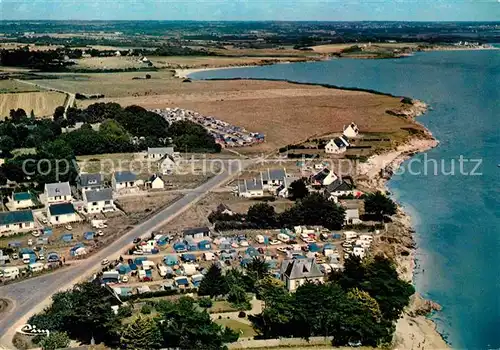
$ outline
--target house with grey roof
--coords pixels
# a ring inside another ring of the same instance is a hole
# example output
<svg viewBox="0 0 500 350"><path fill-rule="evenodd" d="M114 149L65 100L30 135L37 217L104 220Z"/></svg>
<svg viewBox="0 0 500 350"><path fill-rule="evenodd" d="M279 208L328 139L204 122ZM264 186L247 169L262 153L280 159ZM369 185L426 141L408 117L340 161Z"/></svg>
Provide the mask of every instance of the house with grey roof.
<svg viewBox="0 0 500 350"><path fill-rule="evenodd" d="M147 154L148 159L155 160L159 160L168 154L169 155L173 156L174 154L174 148L172 147L148 147Z"/></svg>
<svg viewBox="0 0 500 350"><path fill-rule="evenodd" d="M83 192L91 190L95 190L99 189L104 188L104 178L103 174L97 173L80 173L77 178L76 182L78 191L80 191L83 195Z"/></svg>
<svg viewBox="0 0 500 350"><path fill-rule="evenodd" d="M336 197L343 196L354 195L355 189L352 179L348 177L344 178L338 178L326 187L325 191L328 197L330 198L334 196Z"/></svg>
<svg viewBox="0 0 500 350"><path fill-rule="evenodd" d="M161 158L158 164L158 166L159 170L162 175L171 175L174 171L177 165L176 160L171 154L167 154Z"/></svg>
<svg viewBox="0 0 500 350"><path fill-rule="evenodd" d="M248 198L256 198L264 196L264 190L261 178L257 178L244 180L241 180L238 184L238 196Z"/></svg>
<svg viewBox="0 0 500 350"><path fill-rule="evenodd" d="M133 189L137 188L137 175L129 171L121 171L119 172L115 172L112 177L112 187L114 191L119 191L125 189Z"/></svg>
<svg viewBox="0 0 500 350"><path fill-rule="evenodd" d="M261 179L264 189L264 190L268 190L272 188L276 188L282 185L285 181L286 175L287 177L286 170L284 169L271 169L271 171L268 167L267 171L261 172Z"/></svg>
<svg viewBox="0 0 500 350"><path fill-rule="evenodd" d="M347 148L350 144L348 138L345 136L341 136L330 140L325 146L325 153L334 154L339 154L345 152L346 152Z"/></svg>
<svg viewBox="0 0 500 350"><path fill-rule="evenodd" d="M290 195L290 186L292 183L301 179L300 177L295 177L291 176L289 177L285 177L284 179L284 183L277 188L276 193L277 197L288 198Z"/></svg>
<svg viewBox="0 0 500 350"><path fill-rule="evenodd" d="M45 201L47 205L55 203L70 202L72 200L71 190L69 182L55 183L45 184L44 191Z"/></svg>
<svg viewBox="0 0 500 350"><path fill-rule="evenodd" d="M35 228L35 225L33 213L31 210L20 210L22 211L4 212L0 212L0 236L6 236L28 230L31 230Z"/></svg>
<svg viewBox="0 0 500 350"><path fill-rule="evenodd" d="M321 271L314 258L309 258L305 259L295 259L283 260L280 271L280 279L284 282L287 289L291 292L295 291L300 286L308 282L315 283L323 283L325 280L325 276Z"/></svg>
<svg viewBox="0 0 500 350"><path fill-rule="evenodd" d="M98 190L91 190L83 192L84 206L84 211L88 213L96 213L116 211L116 208L113 201L112 191L111 187Z"/></svg>

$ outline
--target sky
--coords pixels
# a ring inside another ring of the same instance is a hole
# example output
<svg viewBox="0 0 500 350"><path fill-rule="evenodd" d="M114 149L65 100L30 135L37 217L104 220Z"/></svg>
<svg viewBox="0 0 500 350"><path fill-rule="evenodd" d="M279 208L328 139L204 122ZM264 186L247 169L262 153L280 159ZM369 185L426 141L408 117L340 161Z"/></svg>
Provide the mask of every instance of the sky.
<svg viewBox="0 0 500 350"><path fill-rule="evenodd" d="M388 20L417 21L500 21L500 0L0 0L0 20L26 19L79 20L314 20L329 21Z"/></svg>

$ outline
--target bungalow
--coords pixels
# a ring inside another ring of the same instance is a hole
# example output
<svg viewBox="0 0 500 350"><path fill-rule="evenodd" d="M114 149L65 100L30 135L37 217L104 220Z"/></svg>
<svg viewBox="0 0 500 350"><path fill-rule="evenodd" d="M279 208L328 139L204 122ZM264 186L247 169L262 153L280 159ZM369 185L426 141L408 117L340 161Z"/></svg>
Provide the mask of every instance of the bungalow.
<svg viewBox="0 0 500 350"><path fill-rule="evenodd" d="M206 227L199 227L197 228L191 228L183 230L182 234L183 234L184 239L201 240L212 237L211 236L210 228Z"/></svg>
<svg viewBox="0 0 500 350"><path fill-rule="evenodd" d="M334 154L338 154L342 153L346 151L349 144L348 140L345 136L341 136L330 140L325 146L325 153Z"/></svg>
<svg viewBox="0 0 500 350"><path fill-rule="evenodd" d="M286 170L284 169L272 169L274 170L267 169L267 171L263 172L261 172L261 179L263 187L264 190L268 190L272 187L278 187L284 184L286 176Z"/></svg>
<svg viewBox="0 0 500 350"><path fill-rule="evenodd" d="M98 173L82 173L78 175L76 183L77 183L77 187L78 191L82 193L86 191L93 190L98 190L104 188L104 178L102 174Z"/></svg>
<svg viewBox="0 0 500 350"><path fill-rule="evenodd" d="M150 188L153 189L164 189L165 185L165 183L161 176L157 174L154 174L149 178L148 183Z"/></svg>
<svg viewBox="0 0 500 350"><path fill-rule="evenodd" d="M356 137L359 133L359 129L357 125L353 122L351 124L346 127L343 128L343 135L348 138L352 138Z"/></svg>
<svg viewBox="0 0 500 350"><path fill-rule="evenodd" d="M160 172L164 175L171 175L174 171L176 167L176 162L174 158L171 154L166 154L165 156L160 159L158 166Z"/></svg>
<svg viewBox="0 0 500 350"><path fill-rule="evenodd" d="M46 204L49 205L55 203L68 202L72 201L71 190L69 182L64 182L62 183L57 183L45 184L44 192Z"/></svg>
<svg viewBox="0 0 500 350"><path fill-rule="evenodd" d="M351 178L338 178L337 179L328 185L325 191L328 197L328 198L335 197L343 196L354 195L354 185Z"/></svg>
<svg viewBox="0 0 500 350"><path fill-rule="evenodd" d="M0 212L0 232L4 233L0 236L4 236L17 233L22 231L34 229L35 225L33 214L32 210L20 210L22 211L6 212ZM9 231L11 233L4 234Z"/></svg>
<svg viewBox="0 0 500 350"><path fill-rule="evenodd" d="M112 186L113 190L118 191L124 189L138 188L137 187L137 175L129 171L122 171L120 172L116 172L113 174L112 181Z"/></svg>
<svg viewBox="0 0 500 350"><path fill-rule="evenodd" d="M281 266L280 275L281 280L285 283L286 288L291 292L295 291L300 286L308 282L319 283L323 283L325 279L324 274L321 272L319 267L316 263L314 258L307 259L298 259L284 260Z"/></svg>
<svg viewBox="0 0 500 350"><path fill-rule="evenodd" d="M236 214L225 204L222 203L217 206L216 211L217 212L221 214L231 215L230 216Z"/></svg>
<svg viewBox="0 0 500 350"><path fill-rule="evenodd" d="M147 154L148 159L154 160L158 160L162 158L166 155L173 155L174 153L174 148L172 147L148 147Z"/></svg>
<svg viewBox="0 0 500 350"><path fill-rule="evenodd" d="M94 213L114 211L116 209L113 202L112 193L112 188L106 188L101 190L91 190L83 192L84 206L84 210L88 213Z"/></svg>
<svg viewBox="0 0 500 350"><path fill-rule="evenodd" d="M284 183L278 187L278 189L276 191L276 195L283 198L288 198L290 195L290 185L294 182L301 179L298 177L285 177L284 179Z"/></svg>
<svg viewBox="0 0 500 350"><path fill-rule="evenodd" d="M334 172L329 170L328 168L324 168L324 169L317 173L312 176L310 180L312 185L315 186L328 186L333 183L338 179L338 177Z"/></svg>
<svg viewBox="0 0 500 350"><path fill-rule="evenodd" d="M69 203L61 203L57 204L53 204L48 207L47 214L49 221L52 225L59 225L79 221L80 219L75 210L73 204Z"/></svg>
<svg viewBox="0 0 500 350"><path fill-rule="evenodd" d="M248 198L264 197L264 192L262 180L259 178L260 179L255 178L255 179L244 180L238 184L238 196Z"/></svg>
<svg viewBox="0 0 500 350"><path fill-rule="evenodd" d="M359 208L355 207L347 207L345 210L345 223L346 225L353 224L351 225L361 224L362 222L360 219Z"/></svg>
<svg viewBox="0 0 500 350"><path fill-rule="evenodd" d="M15 193L12 193L12 195L10 199L11 204L12 202L12 207L17 210L29 208L35 206L32 195L30 192L19 192Z"/></svg>

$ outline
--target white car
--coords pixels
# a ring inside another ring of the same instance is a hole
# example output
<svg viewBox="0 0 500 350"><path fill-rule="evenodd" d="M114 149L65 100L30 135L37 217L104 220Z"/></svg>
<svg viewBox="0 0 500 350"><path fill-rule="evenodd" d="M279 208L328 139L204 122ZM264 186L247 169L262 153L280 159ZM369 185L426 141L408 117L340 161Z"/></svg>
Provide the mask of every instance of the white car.
<svg viewBox="0 0 500 350"><path fill-rule="evenodd" d="M241 247L248 247L249 245L248 241L240 241L239 243Z"/></svg>
<svg viewBox="0 0 500 350"><path fill-rule="evenodd" d="M270 240L269 244L272 245L278 245L283 243L278 240L272 239L274 240Z"/></svg>
<svg viewBox="0 0 500 350"><path fill-rule="evenodd" d="M102 266L107 265L109 264L109 260L108 259L104 259L101 261L101 265L104 265Z"/></svg>
<svg viewBox="0 0 500 350"><path fill-rule="evenodd" d="M68 224L68 225L65 226L65 229L70 230L72 230L72 226Z"/></svg>
<svg viewBox="0 0 500 350"><path fill-rule="evenodd" d="M123 283L127 283L129 281L129 277L127 275L123 275L121 279L121 280Z"/></svg>
<svg viewBox="0 0 500 350"><path fill-rule="evenodd" d="M287 248L282 247L278 247L277 250L279 252L287 254L288 250Z"/></svg>
<svg viewBox="0 0 500 350"><path fill-rule="evenodd" d="M40 231L38 230L34 230L30 233L35 237L39 237L40 235Z"/></svg>
<svg viewBox="0 0 500 350"><path fill-rule="evenodd" d="M38 260L42 260L41 261L45 260L44 253L42 252L41 251L38 255Z"/></svg>
<svg viewBox="0 0 500 350"><path fill-rule="evenodd" d="M97 233L98 236L103 236L104 234L102 230L98 230Z"/></svg>
<svg viewBox="0 0 500 350"><path fill-rule="evenodd" d="M45 225L49 224L48 223L48 222L47 218L43 217L41 220L41 222Z"/></svg>
<svg viewBox="0 0 500 350"><path fill-rule="evenodd" d="M32 239L28 239L28 246L32 246L33 244L33 240Z"/></svg>

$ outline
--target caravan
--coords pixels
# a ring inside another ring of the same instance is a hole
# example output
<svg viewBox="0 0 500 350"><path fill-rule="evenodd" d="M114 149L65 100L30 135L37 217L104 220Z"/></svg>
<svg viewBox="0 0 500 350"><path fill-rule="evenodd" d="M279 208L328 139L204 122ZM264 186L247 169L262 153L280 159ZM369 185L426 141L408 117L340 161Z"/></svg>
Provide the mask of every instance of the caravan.
<svg viewBox="0 0 500 350"><path fill-rule="evenodd" d="M19 268L15 267L7 267L3 269L3 278L6 280L13 280L17 278L19 278L20 275Z"/></svg>
<svg viewBox="0 0 500 350"><path fill-rule="evenodd" d="M290 241L290 237L286 234L282 233L280 233L277 235L277 239L282 242L284 243L288 243Z"/></svg>
<svg viewBox="0 0 500 350"><path fill-rule="evenodd" d="M34 273L40 272L43 271L44 267L44 264L42 263L33 263L28 265L30 271Z"/></svg>

